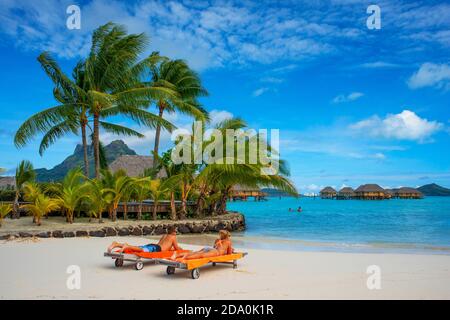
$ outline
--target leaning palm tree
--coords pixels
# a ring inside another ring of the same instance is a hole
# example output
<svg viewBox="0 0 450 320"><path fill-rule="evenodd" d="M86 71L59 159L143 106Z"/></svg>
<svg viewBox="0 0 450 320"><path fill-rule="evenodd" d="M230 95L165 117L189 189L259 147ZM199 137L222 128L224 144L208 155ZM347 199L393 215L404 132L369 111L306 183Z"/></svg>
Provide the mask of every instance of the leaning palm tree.
<svg viewBox="0 0 450 320"><path fill-rule="evenodd" d="M42 216L46 215L51 212L59 209L58 201L49 197L42 193L36 197L34 202L30 204L25 204L20 207L32 214L33 218L33 222L40 226L41 224L41 220Z"/></svg>
<svg viewBox="0 0 450 320"><path fill-rule="evenodd" d="M12 212L12 206L13 205L9 204L0 203L0 227L2 226L2 222L5 217Z"/></svg>
<svg viewBox="0 0 450 320"><path fill-rule="evenodd" d="M156 84L152 86L141 83L141 76L147 71L161 58L157 55L152 55L140 61L137 59L144 52L148 42L146 34L128 34L123 26L112 23L107 23L93 32L91 49L85 63L85 74L88 85L87 92L89 103L89 111L93 120L93 138L95 169L95 177L100 179L100 161L99 148L100 130L102 118L119 115L127 116L139 124L154 128L159 124L170 131L173 127L170 123L145 110L149 106L149 101L169 97L174 97L179 94L172 88ZM107 126L110 130L115 129L111 126Z"/></svg>
<svg viewBox="0 0 450 320"><path fill-rule="evenodd" d="M159 112L158 115L161 120L163 120L164 111L171 113L176 111L193 117L199 121L204 121L208 120L208 114L197 101L198 97L208 95L206 89L202 87L199 76L192 70L191 70L186 62L182 60L177 60L161 59L159 63L154 65L151 69L152 78L151 79L150 86L163 87L176 91L177 95L168 96L160 98L156 103ZM155 142L153 152L155 158L154 167L157 167L157 157L159 148L161 129L161 125L157 123L155 135Z"/></svg>
<svg viewBox="0 0 450 320"><path fill-rule="evenodd" d="M15 178L15 196L13 208L13 218L16 219L20 218L19 207L19 200L21 193L23 187L26 182L34 181L36 175L32 163L25 160L20 163L16 169Z"/></svg>
<svg viewBox="0 0 450 320"><path fill-rule="evenodd" d="M77 135L81 131L83 151L85 176L90 176L87 136L88 137L87 129L91 127L92 120L89 113L88 114L91 101L88 94L88 82L86 78L85 62L80 60L73 71L71 79L63 73L57 63L48 52L44 52L37 58L45 72L53 82L55 86L53 92L54 97L58 105L39 112L32 116L24 122L16 132L14 140L16 146L20 148L30 142L33 137L40 133L44 134L39 149L41 157L46 149L60 138L67 134L71 133ZM105 131L115 134L119 134L131 136L143 137L143 135L127 127L103 121L98 122Z"/></svg>

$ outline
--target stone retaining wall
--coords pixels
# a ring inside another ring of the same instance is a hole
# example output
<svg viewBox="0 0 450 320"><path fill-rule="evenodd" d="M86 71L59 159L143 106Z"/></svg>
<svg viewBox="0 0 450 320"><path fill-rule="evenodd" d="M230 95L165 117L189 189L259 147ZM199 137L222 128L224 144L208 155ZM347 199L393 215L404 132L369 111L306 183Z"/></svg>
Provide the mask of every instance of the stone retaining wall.
<svg viewBox="0 0 450 320"><path fill-rule="evenodd" d="M147 236L164 234L169 226L174 225L178 227L178 233L183 234L196 234L216 232L222 229L230 231L240 231L245 230L245 219L243 215L238 213L230 213L223 216L208 219L194 220L170 221L166 220L162 221L122 221L118 226L102 226L102 224L95 225L94 223L88 227L84 226L77 227L76 223L65 227L60 230L45 230L45 222L39 227L39 231L34 230L16 231L0 235L0 240L5 240L17 238L30 238L32 237L45 238L100 237L119 236Z"/></svg>

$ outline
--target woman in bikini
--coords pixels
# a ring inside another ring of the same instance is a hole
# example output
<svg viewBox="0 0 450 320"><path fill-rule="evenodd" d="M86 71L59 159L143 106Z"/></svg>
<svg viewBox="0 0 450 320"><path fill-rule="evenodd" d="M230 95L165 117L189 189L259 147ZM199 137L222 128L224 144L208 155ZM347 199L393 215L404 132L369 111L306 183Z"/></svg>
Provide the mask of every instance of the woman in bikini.
<svg viewBox="0 0 450 320"><path fill-rule="evenodd" d="M225 230L219 230L219 239L215 240L214 247L205 247L199 251L180 254L174 253L170 259L176 259L187 260L205 258L212 257L229 254L232 254L234 250L230 239L231 236L229 232Z"/></svg>

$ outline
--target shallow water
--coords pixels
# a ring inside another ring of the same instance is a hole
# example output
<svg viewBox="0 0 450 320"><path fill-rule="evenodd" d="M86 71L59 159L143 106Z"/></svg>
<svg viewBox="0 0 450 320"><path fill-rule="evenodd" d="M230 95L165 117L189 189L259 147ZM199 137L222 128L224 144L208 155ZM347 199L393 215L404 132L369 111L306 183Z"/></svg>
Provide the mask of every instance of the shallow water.
<svg viewBox="0 0 450 320"><path fill-rule="evenodd" d="M270 198L266 201L256 202L251 199L246 202L228 202L228 209L245 213L247 229L243 234L247 243L253 243L253 246L262 247L309 248L319 248L323 250L332 250L339 249L345 251L349 250L374 251L428 251L438 253L450 253L450 197L429 197L419 200L405 200L395 199L379 201L344 200L325 200L318 198ZM289 212L289 208L297 209L300 205L303 209L301 213L295 212ZM261 242L261 236L266 240Z"/></svg>

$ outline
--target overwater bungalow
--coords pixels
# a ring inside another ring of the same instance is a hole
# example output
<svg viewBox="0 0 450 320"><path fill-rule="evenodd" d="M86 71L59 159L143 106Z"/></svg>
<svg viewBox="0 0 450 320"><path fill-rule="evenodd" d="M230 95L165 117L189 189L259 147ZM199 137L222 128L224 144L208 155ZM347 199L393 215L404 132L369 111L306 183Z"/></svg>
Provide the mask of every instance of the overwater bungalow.
<svg viewBox="0 0 450 320"><path fill-rule="evenodd" d="M232 187L231 193L229 199L232 201L241 200L246 201L249 197L253 197L255 201L257 201L264 200L267 195L266 193L262 192L259 188L255 187L251 187L243 185L236 185Z"/></svg>
<svg viewBox="0 0 450 320"><path fill-rule="evenodd" d="M395 189L393 196L393 197L401 199L419 199L423 198L423 194L418 190L414 188L408 187L402 187L398 189Z"/></svg>
<svg viewBox="0 0 450 320"><path fill-rule="evenodd" d="M384 189L378 185L376 184L366 184L358 187L355 191L355 197L356 199L367 200L377 200L388 199L391 197L389 193Z"/></svg>
<svg viewBox="0 0 450 320"><path fill-rule="evenodd" d="M352 199L355 197L355 193L353 188L349 187L343 187L337 194L337 199L344 200Z"/></svg>
<svg viewBox="0 0 450 320"><path fill-rule="evenodd" d="M332 199L336 198L337 194L337 191L331 187L329 186L326 187L320 191L320 195L322 199Z"/></svg>

